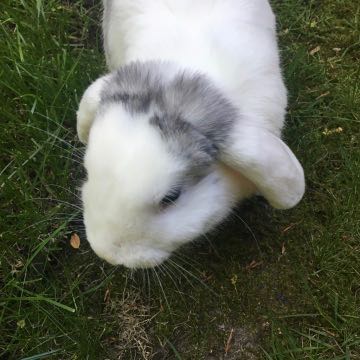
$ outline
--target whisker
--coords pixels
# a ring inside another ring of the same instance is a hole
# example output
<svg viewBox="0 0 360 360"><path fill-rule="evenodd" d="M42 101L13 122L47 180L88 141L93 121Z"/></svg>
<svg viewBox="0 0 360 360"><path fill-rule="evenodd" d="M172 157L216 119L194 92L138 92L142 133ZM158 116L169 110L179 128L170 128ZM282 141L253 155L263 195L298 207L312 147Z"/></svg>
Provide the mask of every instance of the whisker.
<svg viewBox="0 0 360 360"><path fill-rule="evenodd" d="M77 194L69 189L59 185L55 184L49 184L49 187L53 187L61 189L66 191L77 198L78 200L82 201L81 197Z"/></svg>
<svg viewBox="0 0 360 360"><path fill-rule="evenodd" d="M23 233L25 231L35 227L38 225L55 220L66 220L73 221L73 219L71 219L71 216L64 216L62 217L54 217L47 219L42 220L35 223L24 228L25 229L20 230L20 233ZM84 228L85 230L85 227Z"/></svg>
<svg viewBox="0 0 360 360"><path fill-rule="evenodd" d="M186 272L184 272L182 268L177 266L177 264L169 259L168 260L169 266L171 265L176 272L177 270L180 274L180 276L184 277L187 283L194 289L196 289L196 288L192 282L191 282L187 276Z"/></svg>
<svg viewBox="0 0 360 360"><path fill-rule="evenodd" d="M192 273L183 267L181 265L170 259L169 260L170 262L177 267L188 274L188 275L194 279L198 282L208 290L212 292L214 295L218 296L218 294L203 281Z"/></svg>
<svg viewBox="0 0 360 360"><path fill-rule="evenodd" d="M29 127L33 129L37 130L46 134L60 142L63 143L68 146L74 149L75 150L79 150L72 144L64 139L61 138L56 135L55 134L43 129L33 126L29 124L27 124L27 127Z"/></svg>
<svg viewBox="0 0 360 360"><path fill-rule="evenodd" d="M148 268L144 269L146 270L146 274L148 285L148 297L150 300L151 294L151 283L149 273L150 270Z"/></svg>
<svg viewBox="0 0 360 360"><path fill-rule="evenodd" d="M66 152L72 156L73 156L77 159L80 164L83 164L83 161L84 153L80 152L80 150L75 148L76 149L72 148L71 150L67 148L54 143L51 143L51 146L56 148L61 149L61 150ZM72 160L74 159L70 158L68 159ZM76 153L79 152L80 154Z"/></svg>
<svg viewBox="0 0 360 360"><path fill-rule="evenodd" d="M197 274L202 275L202 272L196 266L197 264L200 268L201 264L195 261L189 257L184 254L180 253L175 253L174 256L177 259L181 262L187 265L193 269Z"/></svg>
<svg viewBox="0 0 360 360"><path fill-rule="evenodd" d="M125 285L123 289L122 300L124 303L125 301L125 295L128 293L126 292L128 285L129 271L127 271L129 270L125 271Z"/></svg>
<svg viewBox="0 0 360 360"><path fill-rule="evenodd" d="M187 259L188 260L188 264L192 266L196 271L200 272L200 270L196 268L195 264L196 265L202 268L202 264L192 258L191 258L184 253L182 252L175 252L173 255L179 259L185 261L183 262L187 262L184 260Z"/></svg>
<svg viewBox="0 0 360 360"><path fill-rule="evenodd" d="M235 211L231 214L234 216L238 219L244 224L246 228L249 232L255 241L256 245L261 256L263 256L263 254L261 250L259 242L252 229L251 228L242 217L235 212L237 210L233 210Z"/></svg>
<svg viewBox="0 0 360 360"><path fill-rule="evenodd" d="M49 198L49 197L47 198L32 198L35 200L43 200L55 202L69 206L77 210L83 211L81 210L84 210L80 207L76 205L66 201L57 199Z"/></svg>
<svg viewBox="0 0 360 360"><path fill-rule="evenodd" d="M164 295L164 299L168 308L171 314L171 309L167 298L162 284L160 278L157 273L156 268L153 268L154 272L155 275L158 280L159 285L162 293Z"/></svg>
<svg viewBox="0 0 360 360"><path fill-rule="evenodd" d="M165 263L161 265L160 266L168 277L169 277L175 286L175 289L176 287L178 293L182 298L183 300L183 294L179 288L177 283L174 277L175 277L175 274L171 271L170 266L166 266L166 263Z"/></svg>
<svg viewBox="0 0 360 360"><path fill-rule="evenodd" d="M54 215L63 215L61 216L65 218L68 217L72 217L74 218L72 219L74 220L83 221L82 211L77 210L72 213L70 212L54 212ZM79 216L78 217L74 217L75 214Z"/></svg>
<svg viewBox="0 0 360 360"><path fill-rule="evenodd" d="M146 284L145 273L144 269L140 269L140 271L142 278L141 288L142 292L145 292L146 288Z"/></svg>
<svg viewBox="0 0 360 360"><path fill-rule="evenodd" d="M83 162L79 160L70 158L70 157L62 155L61 155L59 156L58 157L58 158L63 159L65 159L77 164L81 166L83 166Z"/></svg>
<svg viewBox="0 0 360 360"><path fill-rule="evenodd" d="M67 128L63 126L60 122L49 117L45 115L38 112L33 112L33 114L38 115L36 116L42 117L50 121L56 125L60 127L67 132L71 134L73 133ZM28 112L32 113L31 112L30 109Z"/></svg>
<svg viewBox="0 0 360 360"><path fill-rule="evenodd" d="M207 241L208 244L211 249L216 256L221 259L222 258L219 253L217 249L214 245L210 238L204 234L203 235ZM195 262L195 260L190 258L188 259L190 259L195 263L200 264L197 262Z"/></svg>

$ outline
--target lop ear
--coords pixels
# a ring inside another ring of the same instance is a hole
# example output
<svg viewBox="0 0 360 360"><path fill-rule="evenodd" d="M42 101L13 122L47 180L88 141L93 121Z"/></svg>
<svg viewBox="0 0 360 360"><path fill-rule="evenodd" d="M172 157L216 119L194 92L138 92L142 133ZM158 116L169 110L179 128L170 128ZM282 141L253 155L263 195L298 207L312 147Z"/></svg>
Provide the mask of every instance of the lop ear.
<svg viewBox="0 0 360 360"><path fill-rule="evenodd" d="M249 126L241 129L241 132L237 133L230 144L221 154L221 160L232 168L241 173L255 184L259 191L269 202L274 207L280 209L287 209L296 205L301 199L304 193L305 187L304 173L301 165L290 149L281 139L264 129Z"/></svg>
<svg viewBox="0 0 360 360"><path fill-rule="evenodd" d="M109 74L98 79L89 86L85 92L80 102L78 111L77 112L77 131L79 139L82 143L86 144L88 139L90 129L94 121L97 110L101 100L101 92L109 76Z"/></svg>

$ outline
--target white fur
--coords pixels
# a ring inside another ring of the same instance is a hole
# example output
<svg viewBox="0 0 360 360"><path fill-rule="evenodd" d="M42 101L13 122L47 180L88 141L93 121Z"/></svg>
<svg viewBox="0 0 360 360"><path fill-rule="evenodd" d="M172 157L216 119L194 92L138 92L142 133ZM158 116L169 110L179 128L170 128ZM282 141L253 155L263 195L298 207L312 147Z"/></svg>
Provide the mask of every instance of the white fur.
<svg viewBox="0 0 360 360"><path fill-rule="evenodd" d="M102 88L106 82L107 76L104 76L95 81L92 85L88 87L83 96L80 102L78 111L77 112L77 130L78 136L81 142L86 143L88 139L91 126L95 118L96 113L100 102L100 93Z"/></svg>
<svg viewBox="0 0 360 360"><path fill-rule="evenodd" d="M231 170L219 165L217 170L183 194L175 204L164 211L159 210L159 203L184 169L184 164L168 152L158 132L153 128L146 125L148 119L134 119L118 104L111 106L107 111L96 119L90 133L89 143L84 163L88 173L88 180L83 187L84 217L88 239L95 252L112 264L121 264L131 267L143 267L154 266L166 258L180 245L209 230L226 216L238 198L249 196L254 190L253 184L237 175L231 174Z"/></svg>
<svg viewBox="0 0 360 360"><path fill-rule="evenodd" d="M301 166L291 151L279 138L283 126L286 104L286 92L281 75L276 37L274 16L267 0L112 0L104 0L107 14L104 21L104 32L107 61L110 71L131 61L163 60L171 62L169 77L173 75L172 69L184 68L205 73L234 105L239 108L241 115L223 158L224 164L217 164L211 174L182 194L176 203L164 211L160 211L158 203L186 167L178 158L170 155L159 135L148 123L148 117L132 119L119 103L98 115L99 91L106 82L106 77L100 78L85 93L78 110L78 132L81 140L88 143L85 164L89 176L83 188L84 217L88 239L95 252L112 264L122 264L129 267L143 267L154 266L162 262L179 246L208 231L226 217L235 203L258 190L277 208L293 207L301 198L304 191L304 178Z"/></svg>
<svg viewBox="0 0 360 360"><path fill-rule="evenodd" d="M286 91L281 76L275 29L274 16L267 0L113 0L110 21L105 28L105 40L108 50L108 65L110 69L115 69L124 64L134 60L143 61L157 59L172 61L182 67L206 73L242 111L246 122L250 124L256 124L278 135L280 134L283 124L286 105Z"/></svg>

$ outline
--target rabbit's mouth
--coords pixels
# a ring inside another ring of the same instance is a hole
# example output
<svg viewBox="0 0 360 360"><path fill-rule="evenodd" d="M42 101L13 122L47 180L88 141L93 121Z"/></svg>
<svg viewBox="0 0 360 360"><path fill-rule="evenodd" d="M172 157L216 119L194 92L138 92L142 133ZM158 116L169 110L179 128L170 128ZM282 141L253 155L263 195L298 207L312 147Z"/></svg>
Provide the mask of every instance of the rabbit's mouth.
<svg viewBox="0 0 360 360"><path fill-rule="evenodd" d="M164 262L171 254L162 250L140 246L136 246L125 251L123 250L119 260L121 261L121 264L128 268L152 268L157 266Z"/></svg>
<svg viewBox="0 0 360 360"><path fill-rule="evenodd" d="M109 263L113 265L122 265L128 268L133 269L139 269L152 268L157 266L164 262L170 255L170 252L165 251L161 249L152 248L147 246L137 245L130 246L130 244L124 246L112 245L111 250L107 249L107 251L102 251L93 247L93 249L97 255L105 260Z"/></svg>

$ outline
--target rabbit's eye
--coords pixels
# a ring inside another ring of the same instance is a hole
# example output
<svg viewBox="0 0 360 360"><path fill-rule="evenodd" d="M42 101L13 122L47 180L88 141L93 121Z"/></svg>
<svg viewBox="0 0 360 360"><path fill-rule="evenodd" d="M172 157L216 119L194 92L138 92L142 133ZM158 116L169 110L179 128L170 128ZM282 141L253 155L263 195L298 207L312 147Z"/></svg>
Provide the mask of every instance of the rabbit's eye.
<svg viewBox="0 0 360 360"><path fill-rule="evenodd" d="M174 189L169 192L169 193L165 195L165 197L161 200L160 205L164 207L174 204L181 194L181 188L174 188Z"/></svg>

